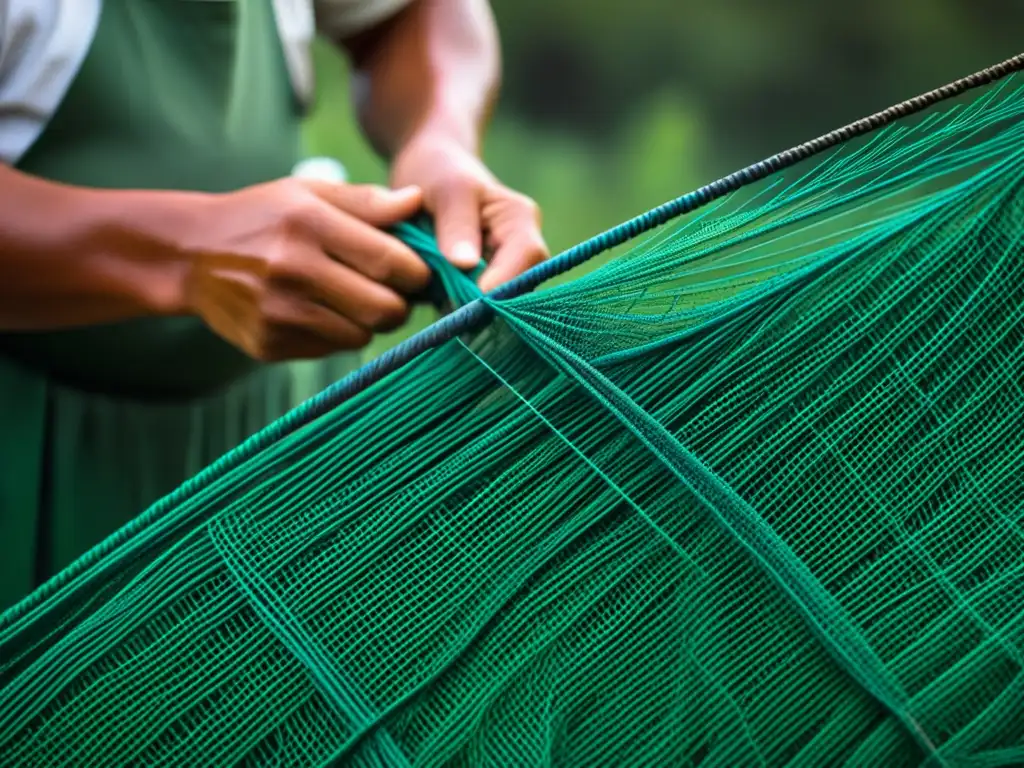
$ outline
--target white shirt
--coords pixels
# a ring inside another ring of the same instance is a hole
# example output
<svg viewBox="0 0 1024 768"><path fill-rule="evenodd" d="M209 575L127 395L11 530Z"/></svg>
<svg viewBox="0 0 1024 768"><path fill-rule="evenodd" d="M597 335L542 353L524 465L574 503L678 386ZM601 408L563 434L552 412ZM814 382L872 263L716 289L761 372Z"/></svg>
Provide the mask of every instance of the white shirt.
<svg viewBox="0 0 1024 768"><path fill-rule="evenodd" d="M98 26L103 0L0 0L0 162L12 166L27 151L43 131L60 104L87 55ZM315 32L319 30L332 37L345 37L370 28L396 13L412 0L273 0L275 15L293 85L301 100L309 100L314 87L310 48ZM168 2L214 2L219 0L164 0Z"/></svg>

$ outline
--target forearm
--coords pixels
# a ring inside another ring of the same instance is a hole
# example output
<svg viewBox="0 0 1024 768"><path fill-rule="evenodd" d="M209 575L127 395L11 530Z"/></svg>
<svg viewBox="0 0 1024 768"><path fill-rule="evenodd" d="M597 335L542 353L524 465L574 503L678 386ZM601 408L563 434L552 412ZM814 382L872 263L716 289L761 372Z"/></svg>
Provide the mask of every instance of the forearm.
<svg viewBox="0 0 1024 768"><path fill-rule="evenodd" d="M184 259L172 248L170 235L185 223L173 221L186 210L171 193L97 190L56 184L0 166L0 189L4 190L0 211L0 330L39 330L105 323L145 316L176 313L181 302Z"/></svg>
<svg viewBox="0 0 1024 768"><path fill-rule="evenodd" d="M352 56L356 75L355 95L361 126L374 147L386 157L393 157L415 137L428 133L457 143L475 154L479 152L481 136L496 96L500 77L500 57L498 37L487 0L418 0L383 27L345 44Z"/></svg>

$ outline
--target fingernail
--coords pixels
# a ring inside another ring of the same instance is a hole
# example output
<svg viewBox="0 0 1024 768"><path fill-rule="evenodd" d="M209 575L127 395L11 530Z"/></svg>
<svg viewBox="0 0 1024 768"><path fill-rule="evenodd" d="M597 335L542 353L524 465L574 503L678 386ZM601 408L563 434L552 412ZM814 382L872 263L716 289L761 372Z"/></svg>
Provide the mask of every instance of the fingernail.
<svg viewBox="0 0 1024 768"><path fill-rule="evenodd" d="M392 194L405 198L421 195L420 187L413 185L408 186L393 190Z"/></svg>
<svg viewBox="0 0 1024 768"><path fill-rule="evenodd" d="M471 243L465 242L460 242L453 246L451 253L451 260L458 267L466 269L470 269L476 266L480 261L480 256L478 251Z"/></svg>

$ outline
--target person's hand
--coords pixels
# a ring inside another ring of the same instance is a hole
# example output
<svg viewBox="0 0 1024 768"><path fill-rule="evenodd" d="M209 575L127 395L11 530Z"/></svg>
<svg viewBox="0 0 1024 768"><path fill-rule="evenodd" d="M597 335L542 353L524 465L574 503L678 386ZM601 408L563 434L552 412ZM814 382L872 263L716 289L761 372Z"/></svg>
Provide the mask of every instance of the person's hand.
<svg viewBox="0 0 1024 768"><path fill-rule="evenodd" d="M423 190L424 206L433 215L438 244L442 252L454 265L466 270L478 265L484 247L493 254L479 281L480 288L486 292L514 277L548 257L548 250L541 234L540 211L533 200L502 185L477 157L456 143L437 135L425 135L411 140L396 157L392 167L392 181L395 187L414 185Z"/></svg>
<svg viewBox="0 0 1024 768"><path fill-rule="evenodd" d="M320 357L337 351L365 347L374 332L392 330L405 321L409 309L403 297L425 288L430 278L429 268L412 250L380 229L408 218L423 207L422 193L416 187L398 190L289 178L210 198L190 232L184 234L189 266L184 285L186 311L202 318L213 331L257 360L266 361Z"/></svg>

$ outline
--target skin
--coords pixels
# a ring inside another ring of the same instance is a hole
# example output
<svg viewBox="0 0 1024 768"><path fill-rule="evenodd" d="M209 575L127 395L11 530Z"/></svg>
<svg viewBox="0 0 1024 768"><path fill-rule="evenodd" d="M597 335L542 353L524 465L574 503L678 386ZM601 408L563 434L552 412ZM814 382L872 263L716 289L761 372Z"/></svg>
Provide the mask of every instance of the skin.
<svg viewBox="0 0 1024 768"><path fill-rule="evenodd" d="M60 185L0 166L0 189L6 190L0 212L0 330L43 330L122 321L140 317L193 315L202 318L212 330L254 358L266 361L315 357L367 345L374 333L394 329L408 317L408 296L425 287L430 271L410 249L380 230L426 208L434 214L440 248L453 263L466 269L477 264L485 247L493 255L480 283L486 291L547 257L536 204L499 183L479 159L480 140L496 93L499 73L497 34L485 0L417 0L393 19L358 38L337 41L349 54L356 71L359 121L374 146L392 161L392 189L287 178L220 195L171 191L102 190Z"/></svg>
<svg viewBox="0 0 1024 768"><path fill-rule="evenodd" d="M392 158L392 185L398 187L415 184L423 190L425 205L435 216L438 240L443 253L456 265L471 269L479 261L482 245L494 254L479 284L486 292L546 258L548 253L540 231L540 213L534 201L503 186L479 159L481 138L497 95L500 72L499 40L487 0L420 0L383 27L355 40L339 41L349 52L356 69L357 104L363 129L378 151Z"/></svg>

